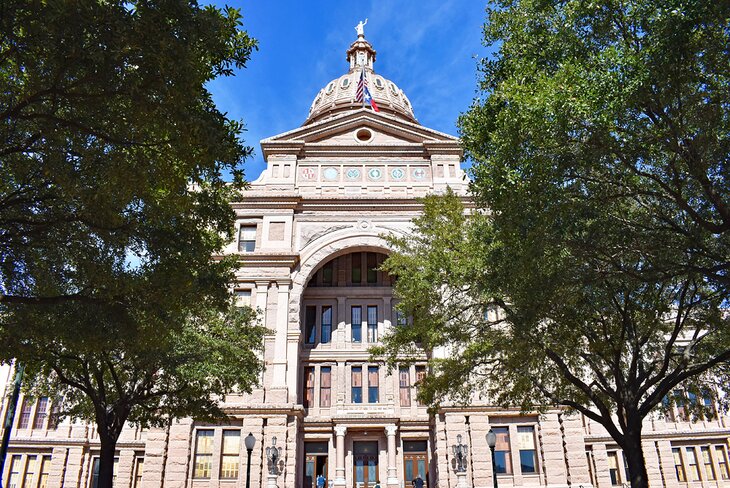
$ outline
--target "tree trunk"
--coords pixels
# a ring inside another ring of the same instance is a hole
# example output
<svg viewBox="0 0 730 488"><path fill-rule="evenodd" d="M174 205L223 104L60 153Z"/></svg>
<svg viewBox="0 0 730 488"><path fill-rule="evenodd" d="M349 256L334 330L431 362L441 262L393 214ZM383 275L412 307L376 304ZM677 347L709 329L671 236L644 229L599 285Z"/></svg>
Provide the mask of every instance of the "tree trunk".
<svg viewBox="0 0 730 488"><path fill-rule="evenodd" d="M96 488L113 488L114 463L116 445L118 436L106 434L106 435L100 433L100 439L101 447L99 460L98 483Z"/></svg>
<svg viewBox="0 0 730 488"><path fill-rule="evenodd" d="M628 470L628 474L632 488L648 488L648 478L641 440L641 418L630 420L624 436L623 448Z"/></svg>

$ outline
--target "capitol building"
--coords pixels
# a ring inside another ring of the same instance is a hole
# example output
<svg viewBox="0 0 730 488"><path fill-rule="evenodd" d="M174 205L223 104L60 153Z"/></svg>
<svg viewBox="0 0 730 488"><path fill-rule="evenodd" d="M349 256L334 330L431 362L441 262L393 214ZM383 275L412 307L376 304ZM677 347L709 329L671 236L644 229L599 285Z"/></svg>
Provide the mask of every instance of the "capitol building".
<svg viewBox="0 0 730 488"><path fill-rule="evenodd" d="M263 322L272 333L265 338L265 368L260 387L250 394L226 396L224 406L231 419L214 425L184 418L163 429L126 428L119 440L115 466L116 488L314 488L320 474L332 488L408 488L419 474L428 488L492 487L495 468L499 487L609 487L626 485L628 479L622 451L601 426L583 416L558 410L531 415L476 402L468 406L444 406L432 414L416 399L419 381L426 373L425 361L391 371L371 358L367 350L403 319L395 309L392 278L378 268L390 251L383 235L405 235L422 208L419 197L451 189L466 196L467 181L460 165L462 154L459 138L422 126L405 92L375 70L376 51L363 34L361 25L356 40L348 47L343 73L318 91L302 126L260 141L267 167L235 205L237 238L225 251L240 258L234 286L238 301L260 310ZM95 488L98 474L99 441L93 424L65 421L55 425L49 398L20 398L3 477L6 487L25 488L56 487ZM681 406L645 420L643 444L651 487L730 487L729 449L730 417L719 411L706 420L690 419ZM357 99L357 89L363 72L378 112ZM454 447L461 442L468 447L464 474L458 474ZM494 464L485 437L491 427L497 435ZM255 442L250 453L250 477L246 442L249 432ZM0 380L6 388L13 378L6 367ZM273 466L268 457L275 440L278 457Z"/></svg>

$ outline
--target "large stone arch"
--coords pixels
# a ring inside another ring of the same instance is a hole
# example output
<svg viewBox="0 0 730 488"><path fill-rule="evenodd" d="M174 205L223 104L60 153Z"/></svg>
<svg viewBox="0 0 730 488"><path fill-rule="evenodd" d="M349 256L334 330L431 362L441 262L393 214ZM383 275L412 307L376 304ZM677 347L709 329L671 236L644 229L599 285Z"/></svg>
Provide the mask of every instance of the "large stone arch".
<svg viewBox="0 0 730 488"><path fill-rule="evenodd" d="M321 266L331 259L350 252L367 251L376 251L388 254L391 250L380 234L373 232L363 232L356 234L349 234L345 236L338 236L320 244L319 246L300 256L300 262L298 268L292 275L292 284L289 302L289 311L288 316L289 324L299 324L301 300L308 281Z"/></svg>

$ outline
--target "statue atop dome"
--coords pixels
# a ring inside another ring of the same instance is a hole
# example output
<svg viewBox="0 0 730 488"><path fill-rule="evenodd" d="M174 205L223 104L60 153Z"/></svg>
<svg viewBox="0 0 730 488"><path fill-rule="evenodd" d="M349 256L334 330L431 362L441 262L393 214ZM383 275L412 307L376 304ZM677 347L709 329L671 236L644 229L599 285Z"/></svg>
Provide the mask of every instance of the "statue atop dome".
<svg viewBox="0 0 730 488"><path fill-rule="evenodd" d="M364 27L367 23L368 21L367 17L364 22L362 21L361 20L355 28L355 29L357 33L358 37L364 37Z"/></svg>

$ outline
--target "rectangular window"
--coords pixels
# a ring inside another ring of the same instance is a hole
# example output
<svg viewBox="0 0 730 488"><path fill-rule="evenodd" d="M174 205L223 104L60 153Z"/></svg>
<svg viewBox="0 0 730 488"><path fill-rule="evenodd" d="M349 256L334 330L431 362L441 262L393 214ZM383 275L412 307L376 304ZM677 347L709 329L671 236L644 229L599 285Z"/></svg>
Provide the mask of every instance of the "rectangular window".
<svg viewBox="0 0 730 488"><path fill-rule="evenodd" d="M716 478L715 472L711 457L710 447L708 446L701 447L702 460L704 465L705 479L708 480L715 480Z"/></svg>
<svg viewBox="0 0 730 488"><path fill-rule="evenodd" d="M612 485L621 485L621 476L620 469L618 463L618 453L615 451L611 451L607 453L608 456L609 474Z"/></svg>
<svg viewBox="0 0 730 488"><path fill-rule="evenodd" d="M367 253L367 284L377 284L377 253Z"/></svg>
<svg viewBox="0 0 730 488"><path fill-rule="evenodd" d="M376 366L368 366L368 403L379 403L379 368Z"/></svg>
<svg viewBox="0 0 730 488"><path fill-rule="evenodd" d="M675 468L675 473L678 481L682 482L686 482L686 477L685 472L682 461L681 453L679 448L673 448L672 450Z"/></svg>
<svg viewBox="0 0 730 488"><path fill-rule="evenodd" d="M328 343L331 341L332 321L332 306L322 306L321 323L321 343Z"/></svg>
<svg viewBox="0 0 730 488"><path fill-rule="evenodd" d="M8 484L8 488L19 488L20 477L21 461L21 455L13 455L11 459L9 471Z"/></svg>
<svg viewBox="0 0 730 488"><path fill-rule="evenodd" d="M715 448L715 452L718 464L720 475L723 480L727 480L730 479L730 470L729 472L727 453L724 446L718 444Z"/></svg>
<svg viewBox="0 0 730 488"><path fill-rule="evenodd" d="M351 389L352 403L362 403L362 367L356 366L358 367L353 366L351 370Z"/></svg>
<svg viewBox="0 0 730 488"><path fill-rule="evenodd" d="M51 405L51 412L49 422L49 429L53 429L53 430L57 429L58 425L60 421L60 411L61 399L57 397Z"/></svg>
<svg viewBox="0 0 730 488"><path fill-rule="evenodd" d="M255 251L257 225L241 225L239 232L239 252L243 252L247 253Z"/></svg>
<svg viewBox="0 0 730 488"><path fill-rule="evenodd" d="M351 326L352 342L362 342L362 308L359 306L352 306L351 309Z"/></svg>
<svg viewBox="0 0 730 488"><path fill-rule="evenodd" d="M314 405L314 390L315 374L314 367L304 367L304 378L305 382L304 387L304 394L303 405L306 409Z"/></svg>
<svg viewBox="0 0 730 488"><path fill-rule="evenodd" d="M225 479L234 479L238 478L239 468L240 440L240 430L223 430L223 441L221 453L221 457L220 478Z"/></svg>
<svg viewBox="0 0 730 488"><path fill-rule="evenodd" d="M683 392L679 391L675 391L674 394L677 414L676 415L676 420L685 422L690 420L686 410L685 406L686 400Z"/></svg>
<svg viewBox="0 0 730 488"><path fill-rule="evenodd" d="M407 325L407 318L404 312L394 308L395 322L397 327L403 327Z"/></svg>
<svg viewBox="0 0 730 488"><path fill-rule="evenodd" d="M98 488L99 476L100 460L98 457L94 457L92 461L92 466L91 477L90 488Z"/></svg>
<svg viewBox="0 0 730 488"><path fill-rule="evenodd" d="M305 310L305 344L315 344L316 338L316 306L307 306Z"/></svg>
<svg viewBox="0 0 730 488"><path fill-rule="evenodd" d="M33 429L42 429L44 425L47 416L48 402L48 397L40 397L37 404L35 415L33 423Z"/></svg>
<svg viewBox="0 0 730 488"><path fill-rule="evenodd" d="M51 462L52 456L48 455L43 455L41 461L40 472L39 479L38 488L47 488L48 484L48 480L50 473Z"/></svg>
<svg viewBox="0 0 730 488"><path fill-rule="evenodd" d="M38 456L34 455L27 456L25 472L23 478L23 483L22 488L30 488L33 486L32 482L35 475L36 469L37 457Z"/></svg>
<svg viewBox="0 0 730 488"><path fill-rule="evenodd" d="M378 329L378 310L377 306L367 306L367 312L368 342L373 343L377 342L378 338Z"/></svg>
<svg viewBox="0 0 730 488"><path fill-rule="evenodd" d="M331 366L322 366L320 370L320 407L331 407Z"/></svg>
<svg viewBox="0 0 730 488"><path fill-rule="evenodd" d="M400 405L406 407L411 405L411 399L410 376L410 372L408 367L400 367L399 370L400 403Z"/></svg>
<svg viewBox="0 0 730 488"><path fill-rule="evenodd" d="M193 478L210 478L211 474L213 436L214 432L212 429L196 430L196 441L195 450L194 469Z"/></svg>
<svg viewBox="0 0 730 488"><path fill-rule="evenodd" d="M426 373L426 367L424 366L417 366L415 367L416 379L416 385L420 385L423 380L425 379ZM417 404L420 406L424 406L424 404L421 400L417 400Z"/></svg>
<svg viewBox="0 0 730 488"><path fill-rule="evenodd" d="M512 467L510 451L510 444L509 431L508 427L493 427L492 429L496 436L496 441L494 454L495 460L495 471L498 473L512 473Z"/></svg>
<svg viewBox="0 0 730 488"><path fill-rule="evenodd" d="M25 429L29 427L31 417L31 413L34 400L30 397L25 397L23 401L19 418L18 425L18 429Z"/></svg>
<svg viewBox="0 0 730 488"><path fill-rule="evenodd" d="M133 488L140 488L141 486L143 473L144 473L144 457L137 457L136 462Z"/></svg>
<svg viewBox="0 0 730 488"><path fill-rule="evenodd" d="M100 459L98 456L93 458L92 462L92 466L90 488L98 488L99 481ZM112 486L115 486L117 477L118 468L118 464L119 458L115 456L113 467L113 479Z"/></svg>
<svg viewBox="0 0 730 488"><path fill-rule="evenodd" d="M534 427L530 426L520 426L517 428L518 438L518 443L521 469L522 473L536 473L536 451L535 444Z"/></svg>
<svg viewBox="0 0 730 488"><path fill-rule="evenodd" d="M357 285L361 284L362 279L361 272L361 253L352 253L351 258L351 280L352 284Z"/></svg>
<svg viewBox="0 0 730 488"><path fill-rule="evenodd" d="M235 290L235 305L238 307L251 306L251 290Z"/></svg>
<svg viewBox="0 0 730 488"><path fill-rule="evenodd" d="M686 447L686 457L688 468L688 474L691 481L700 481L699 471L699 467L695 449L692 447Z"/></svg>

